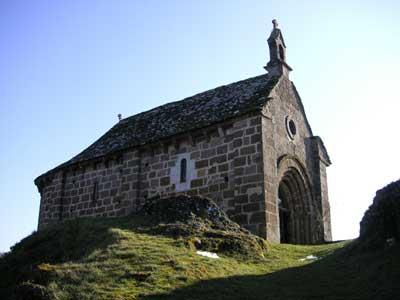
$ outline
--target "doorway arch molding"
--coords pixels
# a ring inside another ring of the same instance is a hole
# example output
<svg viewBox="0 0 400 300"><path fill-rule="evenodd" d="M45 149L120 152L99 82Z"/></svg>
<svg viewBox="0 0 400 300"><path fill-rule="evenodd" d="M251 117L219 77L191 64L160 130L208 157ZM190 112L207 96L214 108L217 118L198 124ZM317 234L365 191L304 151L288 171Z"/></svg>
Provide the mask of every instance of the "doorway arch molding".
<svg viewBox="0 0 400 300"><path fill-rule="evenodd" d="M283 155L278 158L277 164L278 176L278 182L280 182L286 171L290 170L291 169L295 169L301 177L303 182L304 182L306 188L310 195L311 201L312 199L312 195L311 190L312 192L309 176L307 170L297 157L292 155Z"/></svg>
<svg viewBox="0 0 400 300"><path fill-rule="evenodd" d="M312 235L314 209L313 204L313 197L311 185L307 171L301 162L295 156L285 155L278 159L277 165L278 177L277 175L278 183L276 193L277 205L279 212L279 219L283 217L282 210L286 211L285 216L285 221L280 219L280 230L281 242L301 244L308 244L313 242L313 233Z"/></svg>

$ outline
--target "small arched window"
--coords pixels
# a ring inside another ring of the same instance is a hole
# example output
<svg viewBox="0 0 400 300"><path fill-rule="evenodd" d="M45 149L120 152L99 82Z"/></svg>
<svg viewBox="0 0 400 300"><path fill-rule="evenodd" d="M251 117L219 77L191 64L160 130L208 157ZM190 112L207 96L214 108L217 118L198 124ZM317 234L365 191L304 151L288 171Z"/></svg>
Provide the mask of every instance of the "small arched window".
<svg viewBox="0 0 400 300"><path fill-rule="evenodd" d="M187 172L187 160L184 158L183 158L180 163L180 182L182 183L186 182Z"/></svg>
<svg viewBox="0 0 400 300"><path fill-rule="evenodd" d="M99 195L98 190L98 182L96 182L98 181L94 182L93 186L92 197L92 201L95 202L97 201Z"/></svg>

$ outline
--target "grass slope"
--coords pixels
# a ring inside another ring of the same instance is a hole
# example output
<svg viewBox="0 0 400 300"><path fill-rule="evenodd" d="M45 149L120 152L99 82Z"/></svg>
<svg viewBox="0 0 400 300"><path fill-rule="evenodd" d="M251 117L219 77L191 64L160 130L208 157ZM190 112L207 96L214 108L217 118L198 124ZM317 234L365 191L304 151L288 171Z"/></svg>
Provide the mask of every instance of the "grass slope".
<svg viewBox="0 0 400 300"><path fill-rule="evenodd" d="M188 247L187 240L170 238L146 231L142 222L126 218L113 219L84 219L69 221L59 226L29 236L13 247L12 251L0 259L0 299L13 299L12 293L18 284L25 281L32 282L45 286L58 299L241 299L395 299L400 297L400 262L398 245L378 250L359 251L349 243L335 243L316 246L268 245L268 251L263 257L227 256L221 255L221 259L211 259L197 255L194 249ZM312 254L323 258L311 263L300 259Z"/></svg>

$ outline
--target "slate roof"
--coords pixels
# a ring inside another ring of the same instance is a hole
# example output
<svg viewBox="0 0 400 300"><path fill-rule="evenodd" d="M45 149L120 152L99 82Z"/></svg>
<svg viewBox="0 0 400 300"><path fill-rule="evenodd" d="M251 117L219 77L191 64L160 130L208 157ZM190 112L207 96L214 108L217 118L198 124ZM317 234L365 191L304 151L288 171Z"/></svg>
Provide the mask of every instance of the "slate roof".
<svg viewBox="0 0 400 300"><path fill-rule="evenodd" d="M82 152L70 160L40 176L37 179L66 166L100 157L132 147L146 144L171 137L175 135L201 128L233 118L262 108L268 100L268 95L280 78L265 74L215 88L178 101L169 103L124 119L119 122L95 142Z"/></svg>

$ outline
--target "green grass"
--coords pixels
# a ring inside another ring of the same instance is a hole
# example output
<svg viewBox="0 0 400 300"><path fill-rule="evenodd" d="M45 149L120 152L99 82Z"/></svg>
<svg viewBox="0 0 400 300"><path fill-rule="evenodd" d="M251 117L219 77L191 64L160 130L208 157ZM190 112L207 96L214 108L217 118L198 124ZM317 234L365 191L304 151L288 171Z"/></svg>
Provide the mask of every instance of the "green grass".
<svg viewBox="0 0 400 300"><path fill-rule="evenodd" d="M144 229L143 223L127 218L114 219L85 219L70 221L56 227L33 234L14 246L13 250L0 260L0 299L12 299L12 292L19 283L26 281L43 285L59 299L395 299L400 297L400 269L399 246L394 246L378 250L361 252L349 242L335 243L315 246L269 245L264 257L227 256L222 254L220 259L211 259L197 255L185 239L175 239L155 234ZM314 262L299 260L311 254L321 258Z"/></svg>

